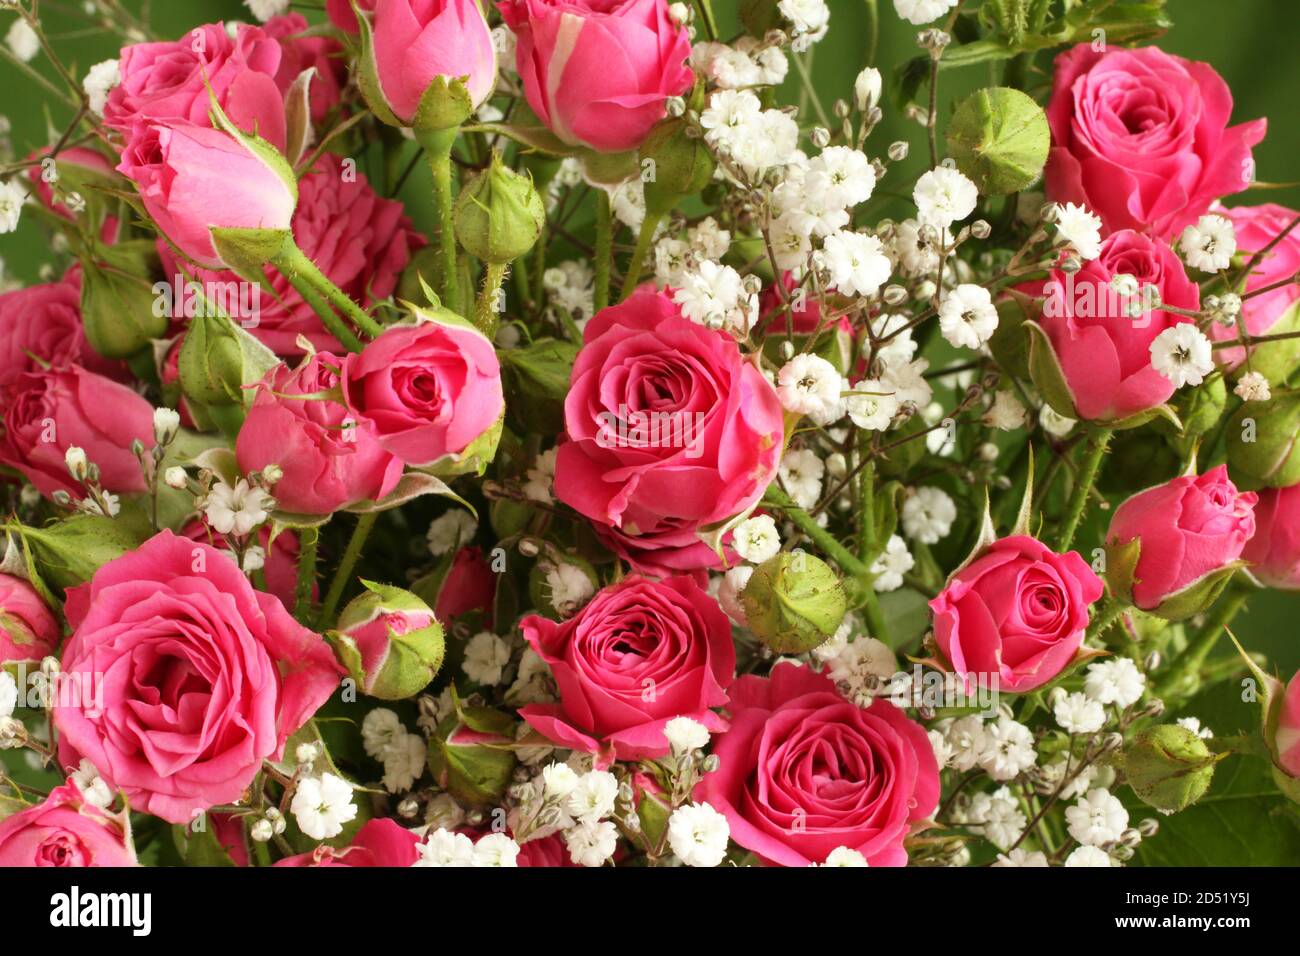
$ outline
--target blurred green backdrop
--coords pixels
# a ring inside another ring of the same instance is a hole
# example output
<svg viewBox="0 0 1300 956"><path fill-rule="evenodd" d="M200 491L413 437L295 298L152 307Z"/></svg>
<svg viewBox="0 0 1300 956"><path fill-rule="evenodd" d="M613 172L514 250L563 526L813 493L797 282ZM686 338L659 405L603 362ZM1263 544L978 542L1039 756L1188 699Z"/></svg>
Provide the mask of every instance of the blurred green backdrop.
<svg viewBox="0 0 1300 956"><path fill-rule="evenodd" d="M1166 51L1212 63L1228 82L1235 99L1235 122L1264 115L1271 121L1268 136L1255 151L1259 180L1276 183L1300 180L1300 119L1295 108L1300 92L1300 57L1295 56L1296 31L1289 26L1298 8L1296 0L1169 0L1168 9L1175 26L1159 43ZM827 108L836 97L850 97L853 79L866 61L870 40L867 0L828 0L832 11L831 32L813 49L812 76ZM11 64L0 59L0 113L8 118L13 151L20 156L49 142L69 113ZM1287 674L1300 666L1300 597L1267 592L1253 599L1238 625L1250 646L1265 652ZM41 5L45 25L73 74L81 77L90 65L116 55L116 42L88 21L77 0L44 0ZM222 19L252 20L241 0L153 0L149 17L160 37L175 37L194 24ZM28 282L36 280L41 266L52 258L46 237L29 216L16 233L0 237L4 274ZM896 17L890 0L879 0L880 34L876 43L876 64L887 76L894 67L916 55L916 28ZM884 184L907 183L923 162L922 133L887 103L886 121L873 137L869 148L880 153L893 139L910 139L914 158ZM983 65L943 74L940 99L946 103L997 78ZM418 224L428 230L431 221L427 182L419 176L410 177L401 195ZM1277 202L1300 207L1300 189L1288 188L1237 196L1231 203ZM735 23L736 0L712 0L724 26ZM1047 58L1040 56L1034 92L1045 93L1051 78ZM315 21L322 17L322 3L293 3L293 8ZM792 68L785 92L792 103L800 97L798 73ZM0 36L9 28L15 14L0 7ZM125 0L127 8L139 11L143 0ZM53 72L38 59L33 65L48 76Z"/></svg>

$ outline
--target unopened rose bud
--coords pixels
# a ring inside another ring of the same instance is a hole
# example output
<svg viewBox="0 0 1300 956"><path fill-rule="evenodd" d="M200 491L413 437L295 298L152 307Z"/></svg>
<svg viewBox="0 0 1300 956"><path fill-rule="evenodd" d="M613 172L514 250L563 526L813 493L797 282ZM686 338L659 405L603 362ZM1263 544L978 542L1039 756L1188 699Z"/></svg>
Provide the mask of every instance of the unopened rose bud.
<svg viewBox="0 0 1300 956"><path fill-rule="evenodd" d="M388 700L400 700L413 696L429 684L441 666L445 651L444 633L432 610L423 600L406 590L363 580L366 590L343 609L334 630L327 635L348 671L368 695Z"/></svg>
<svg viewBox="0 0 1300 956"><path fill-rule="evenodd" d="M842 621L847 608L847 599L844 589L834 571L821 559L803 552L781 552L758 566L741 593L741 602L749 627L767 647L779 654L803 653L821 644L832 636Z"/></svg>
<svg viewBox="0 0 1300 956"><path fill-rule="evenodd" d="M1187 728L1174 724L1167 724L1150 728L1139 734L1123 753L1122 764L1126 779L1137 796L1149 805L1165 813L1178 812L1197 802L1207 791L1213 778L1215 766L1222 756L1211 753L1204 740Z"/></svg>
<svg viewBox="0 0 1300 956"><path fill-rule="evenodd" d="M516 172L502 162L499 154L494 153L490 165L467 185L457 199L455 210L455 230L457 242L471 254L487 263L506 264L528 251L535 244L546 218L544 204L530 177Z"/></svg>

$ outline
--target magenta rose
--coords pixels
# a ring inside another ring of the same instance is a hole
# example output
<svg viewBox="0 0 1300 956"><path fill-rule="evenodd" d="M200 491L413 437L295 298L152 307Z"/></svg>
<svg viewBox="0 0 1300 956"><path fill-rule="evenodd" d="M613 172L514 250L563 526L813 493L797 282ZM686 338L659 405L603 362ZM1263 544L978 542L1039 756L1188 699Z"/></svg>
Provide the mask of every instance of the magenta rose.
<svg viewBox="0 0 1300 956"><path fill-rule="evenodd" d="M1226 217L1233 223L1239 253L1247 261L1283 234L1300 213L1274 203L1248 207L1220 208L1213 211ZM1265 335L1290 313L1294 316L1294 307L1300 299L1300 284L1292 283L1243 299L1240 321L1250 335ZM1291 229L1255 264L1246 282L1246 293L1283 282L1300 271L1300 230ZM1215 359L1230 369L1237 367L1245 358L1242 347L1215 350ZM1212 338L1220 340L1237 338L1240 329L1211 322L1208 332ZM1263 348L1277 349L1277 344Z"/></svg>
<svg viewBox="0 0 1300 956"><path fill-rule="evenodd" d="M137 124L117 170L134 182L147 212L167 238L199 265L219 269L225 265L213 243L212 228L289 230L296 203L296 187L234 137L222 131L179 121L169 123L153 122Z"/></svg>
<svg viewBox="0 0 1300 956"><path fill-rule="evenodd" d="M128 818L125 813L113 814L85 801L75 784L67 783L53 790L42 804L17 812L0 822L0 867L133 867L138 865L131 838Z"/></svg>
<svg viewBox="0 0 1300 956"><path fill-rule="evenodd" d="M153 407L130 388L77 366L24 373L11 385L9 402L3 413L3 432L0 436L0 462L18 470L47 497L61 488L76 498L82 497L82 490L69 473L65 458L68 447L82 447L88 460L99 467L101 487L111 492L136 493L146 490L139 462L129 448L137 438L148 448L153 446Z"/></svg>
<svg viewBox="0 0 1300 956"><path fill-rule="evenodd" d="M1082 269L1071 276L1058 268L1044 285L1026 285L1023 290L1043 295L1043 312L1039 322L1049 338L1069 391L1074 413L1070 417L1110 423L1149 410L1169 400L1175 390L1172 381L1152 367L1150 345L1161 332L1190 318L1166 311L1145 311L1136 320L1124 312L1134 300L1115 291L1110 281L1121 273L1135 277L1140 285L1153 284L1159 291L1163 302L1190 311L1199 309L1199 287L1188 278L1181 262L1167 244L1135 232L1121 230L1103 241L1098 259L1084 263ZM1070 409L1056 409L1069 416Z"/></svg>
<svg viewBox="0 0 1300 956"><path fill-rule="evenodd" d="M1089 621L1089 606L1102 595L1103 583L1076 551L1060 555L1030 536L1018 535L999 539L956 574L929 605L934 615L934 634L937 646L954 671L973 688L981 676L1005 692L1026 692L1037 688L1058 676L1080 649Z"/></svg>
<svg viewBox="0 0 1300 956"><path fill-rule="evenodd" d="M1090 44L1081 44L1056 57L1053 92L1047 111L1053 141L1044 175L1048 196L1055 201L1082 203L1101 217L1107 232L1133 228L1169 240L1194 221L1218 198L1246 189L1253 178L1251 148L1262 140L1267 126L1263 119L1228 127L1233 98L1225 82L1210 65L1186 60L1153 47L1095 51Z"/></svg>
<svg viewBox="0 0 1300 956"><path fill-rule="evenodd" d="M1254 492L1240 493L1228 476L1227 466L1220 465L1201 475L1184 475L1132 496L1115 509L1107 536L1108 548L1122 547L1136 541L1141 548L1133 574L1132 601L1139 609L1153 610L1167 599L1198 584L1238 561L1256 529L1254 510L1258 497ZM1108 567L1115 565L1114 553L1108 559Z"/></svg>
<svg viewBox="0 0 1300 956"><path fill-rule="evenodd" d="M279 759L287 739L317 711L340 681L342 671L322 638L296 622L276 597L255 590L230 557L209 546L162 531L135 550L102 566L88 584L70 590L66 610L73 632L62 653L62 672L84 690L80 701L60 700L52 712L60 737L60 759L68 766L88 757L110 786L125 793L132 807L175 823L188 822L196 812L238 799L268 759Z"/></svg>
<svg viewBox="0 0 1300 956"><path fill-rule="evenodd" d="M377 818L369 821L360 828L349 845L341 850L322 844L310 852L288 857L277 862L276 867L410 867L420 858L417 848L420 838L412 831L405 828L388 818Z"/></svg>
<svg viewBox="0 0 1300 956"><path fill-rule="evenodd" d="M862 853L871 866L901 866L907 863L904 841L913 825L934 814L940 790L938 767L926 731L886 699L879 698L863 709L840 696L829 678L792 663L778 663L767 678L745 674L731 686L730 729L714 739L713 754L719 761L718 770L704 777L695 794L727 817L731 839L772 865L800 867L823 862L833 850L844 846Z"/></svg>
<svg viewBox="0 0 1300 956"><path fill-rule="evenodd" d="M634 150L665 115L667 98L685 93L695 80L686 63L691 51L687 29L671 20L667 0L502 0L497 4L506 23L517 36L516 63L530 107L555 135L570 145L584 145L602 153Z"/></svg>
<svg viewBox="0 0 1300 956"><path fill-rule="evenodd" d="M211 108L209 88L225 112L240 129L254 131L280 149L285 147L286 125L283 94L275 79L282 62L281 44L261 28L240 24L232 38L222 23L194 27L178 40L135 44L121 49L120 61L121 83L110 91L103 113L106 125L128 135L139 120L181 120L207 127Z"/></svg>
<svg viewBox="0 0 1300 956"><path fill-rule="evenodd" d="M1249 573L1267 586L1285 590L1300 590L1300 484L1282 488L1265 488L1258 492L1258 499L1254 508L1255 530L1240 556L1250 564Z"/></svg>
<svg viewBox="0 0 1300 956"><path fill-rule="evenodd" d="M457 465L475 458L480 464L491 458L504 406L499 360L490 341L474 328L444 312L449 321L426 318L415 325L390 326L360 352L348 355L343 368L344 399L359 421L369 426L382 446L409 465L424 466L451 460Z"/></svg>
<svg viewBox="0 0 1300 956"><path fill-rule="evenodd" d="M328 19L336 26L347 33L356 34L359 28L353 8L355 6L365 12L370 12L374 10L376 0L326 0L325 7Z"/></svg>
<svg viewBox="0 0 1300 956"><path fill-rule="evenodd" d="M663 728L672 717L689 716L717 732L727 725L712 709L727 703L726 689L735 675L735 653L729 620L714 600L688 576L676 576L659 582L633 575L602 590L572 618L560 623L532 614L520 623L524 638L550 667L559 689L559 704L531 704L519 710L521 718L558 746L630 760L662 756L670 750Z"/></svg>
<svg viewBox="0 0 1300 956"><path fill-rule="evenodd" d="M55 652L61 638L60 624L42 599L27 581L9 574L0 573L0 664L21 661L38 661Z"/></svg>
<svg viewBox="0 0 1300 956"><path fill-rule="evenodd" d="M247 474L277 463L284 473L273 489L279 508L288 512L311 515L325 515L366 500L379 500L395 488L403 472L402 462L381 447L368 426L355 421L347 407L327 395L338 391L342 359L323 351L313 355L294 370L282 363L271 370L257 387L257 395L239 431L235 451L240 468Z"/></svg>
<svg viewBox="0 0 1300 956"><path fill-rule="evenodd" d="M554 485L558 498L594 522L601 539L643 573L661 574L716 565L717 555L696 533L702 528L747 510L759 499L776 472L783 440L783 411L772 385L755 365L744 359L733 337L687 320L667 295L640 289L622 304L600 311L584 328L584 344L575 361L565 412L568 440L559 447Z"/></svg>
<svg viewBox="0 0 1300 956"><path fill-rule="evenodd" d="M498 576L485 559L481 549L476 546L468 546L458 550L438 592L434 609L436 618L440 621L450 623L462 615L476 611L483 612L485 626L490 627Z"/></svg>
<svg viewBox="0 0 1300 956"><path fill-rule="evenodd" d="M413 252L427 244L423 236L415 231L401 204L377 195L363 174L344 178L341 158L325 153L298 182L299 195L291 226L296 244L332 282L364 308L393 294ZM243 321L247 330L280 356L302 355L301 336L321 351L342 351L342 346L324 326L319 317L279 271L269 266L259 294L256 322ZM193 269L162 239L157 245L167 281L191 274L198 282L240 282L235 272ZM185 318L179 307L173 311L177 319Z"/></svg>
<svg viewBox="0 0 1300 956"><path fill-rule="evenodd" d="M0 294L0 393L10 389L24 373L40 372L44 367L63 368L73 365L82 365L106 372L115 364L103 359L92 350L85 337L81 320L79 271L73 271L58 282L36 285Z"/></svg>
<svg viewBox="0 0 1300 956"><path fill-rule="evenodd" d="M490 31L477 0L376 0L364 67L373 71L383 104L398 121L411 126L425 93L440 77L447 80L462 79L475 109L492 94L497 76L496 53Z"/></svg>

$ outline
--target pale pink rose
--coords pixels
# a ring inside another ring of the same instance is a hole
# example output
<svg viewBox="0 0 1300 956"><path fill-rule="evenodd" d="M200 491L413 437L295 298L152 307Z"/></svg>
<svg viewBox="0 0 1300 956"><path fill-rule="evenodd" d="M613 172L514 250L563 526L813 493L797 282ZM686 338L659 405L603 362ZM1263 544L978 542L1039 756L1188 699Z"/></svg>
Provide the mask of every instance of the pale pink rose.
<svg viewBox="0 0 1300 956"><path fill-rule="evenodd" d="M1103 583L1076 551L1059 555L1032 537L1020 535L999 539L957 573L929 605L934 615L934 634L939 650L955 672L972 688L982 680L1011 693L1037 689L1055 677L1076 657L1089 622L1089 608L1103 593Z"/></svg>
<svg viewBox="0 0 1300 956"><path fill-rule="evenodd" d="M0 867L138 867L126 813L112 814L84 801L75 784L67 783L53 790L42 804L17 812L0 822Z"/></svg>
<svg viewBox="0 0 1300 956"><path fill-rule="evenodd" d="M1213 212L1226 216L1233 224L1239 253L1247 261L1281 235L1300 213L1275 204L1218 209ZM1292 283L1243 300L1240 322L1250 336L1267 334L1300 299L1300 284ZM1292 229L1254 266L1246 283L1246 292L1274 285L1295 275L1300 269L1300 229ZM1244 349L1227 348L1214 351L1215 359L1230 369L1235 368L1244 360ZM1216 340L1234 339L1239 335L1240 329L1211 322L1208 332ZM1275 344L1257 348L1281 348Z"/></svg>
<svg viewBox="0 0 1300 956"><path fill-rule="evenodd" d="M233 137L223 131L179 121L142 123L135 127L117 170L135 183L144 206L163 234L199 265L217 269L225 266L213 243L211 228L289 230L296 201L295 187L283 179L279 173Z"/></svg>
<svg viewBox="0 0 1300 956"><path fill-rule="evenodd" d="M1053 140L1045 173L1048 197L1056 201L1082 203L1101 217L1106 231L1133 229L1170 240L1221 197L1247 189L1254 176L1251 148L1263 139L1267 122L1262 119L1228 127L1233 98L1224 80L1207 64L1186 60L1153 47L1096 51L1091 44L1080 44L1056 57L1053 91L1047 110Z"/></svg>
<svg viewBox="0 0 1300 956"><path fill-rule="evenodd" d="M587 146L602 153L634 150L665 115L667 98L685 93L695 80L686 63L691 53L687 30L670 18L667 0L502 0L497 4L506 22L517 37L516 62L528 103L540 119L565 143Z"/></svg>
<svg viewBox="0 0 1300 956"><path fill-rule="evenodd" d="M323 843L313 851L285 858L275 863L276 867L410 867L420 858L417 848L420 838L416 833L403 827L390 818L376 818L365 823L357 832L348 846L339 850Z"/></svg>
<svg viewBox="0 0 1300 956"><path fill-rule="evenodd" d="M731 685L730 729L714 738L712 754L719 760L719 770L705 776L694 795L726 816L732 840L772 865L802 867L823 862L834 849L845 846L862 854L871 866L904 866L908 859L903 843L913 827L935 813L940 790L938 767L926 731L886 699L878 698L866 709L842 698L829 678L792 663L778 663L767 678L745 674Z"/></svg>
<svg viewBox="0 0 1300 956"><path fill-rule="evenodd" d="M343 674L322 637L295 622L277 597L255 590L230 557L208 546L163 530L135 550L102 566L88 584L70 590L65 611L74 630L62 653L62 672L84 690L79 701L61 699L52 711L65 766L87 757L111 787L124 791L132 808L177 823L188 823L196 812L238 799L268 759L279 759L289 738L324 704Z"/></svg>
<svg viewBox="0 0 1300 956"><path fill-rule="evenodd" d="M0 664L21 661L38 661L55 652L61 639L61 629L57 620L30 583L13 575L0 573Z"/></svg>
<svg viewBox="0 0 1300 956"><path fill-rule="evenodd" d="M1285 590L1300 590L1300 484L1282 488L1263 488L1258 493L1258 500L1254 508L1255 531L1242 552L1241 557L1250 563L1249 573L1267 586Z"/></svg>

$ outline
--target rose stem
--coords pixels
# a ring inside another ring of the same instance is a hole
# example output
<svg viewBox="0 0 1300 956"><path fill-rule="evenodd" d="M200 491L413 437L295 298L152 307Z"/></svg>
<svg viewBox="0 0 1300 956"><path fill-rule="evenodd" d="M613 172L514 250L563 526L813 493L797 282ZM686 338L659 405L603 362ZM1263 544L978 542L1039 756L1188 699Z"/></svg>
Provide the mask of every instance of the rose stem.
<svg viewBox="0 0 1300 956"><path fill-rule="evenodd" d="M1094 431L1068 504L1065 519L1059 533L1055 549L1059 554L1067 551L1072 543L1112 433L1111 429L1099 428Z"/></svg>
<svg viewBox="0 0 1300 956"><path fill-rule="evenodd" d="M497 327L497 317L496 300L502 286L507 266L503 263L486 263L483 286L478 300L475 322L480 331L491 341L495 336Z"/></svg>
<svg viewBox="0 0 1300 956"><path fill-rule="evenodd" d="M594 306L594 311L598 312L609 304L609 297L613 231L610 198L605 189L597 187L597 194Z"/></svg>
<svg viewBox="0 0 1300 956"><path fill-rule="evenodd" d="M377 518L377 512L370 512L361 514L346 547L329 587L316 623L318 629L334 623L335 611L350 580L352 571Z"/></svg>
<svg viewBox="0 0 1300 956"><path fill-rule="evenodd" d="M293 281L293 274L298 274L307 280L319 294L350 319L358 329L373 337L381 333L384 329L327 277L318 268L293 242L288 242L284 250L272 261Z"/></svg>
<svg viewBox="0 0 1300 956"><path fill-rule="evenodd" d="M440 224L438 244L442 266L441 273L442 281L439 289L443 306L458 312L461 308L458 284L457 246L455 238L452 186L452 150L459 128L453 128L419 135L419 141L425 148L432 176L434 197Z"/></svg>
<svg viewBox="0 0 1300 956"><path fill-rule="evenodd" d="M363 349L361 342L319 294L305 277L287 267L277 267L303 299L316 313L331 334L351 352L359 352Z"/></svg>
<svg viewBox="0 0 1300 956"><path fill-rule="evenodd" d="M625 301L636 287L656 229L664 214L652 215L647 212L642 224L628 268L622 284L619 302Z"/></svg>
<svg viewBox="0 0 1300 956"><path fill-rule="evenodd" d="M1223 632L1246 602L1249 591L1245 588L1229 585L1230 589L1217 604L1203 628L1181 653L1171 662L1168 672L1161 680L1154 691L1156 697L1162 699L1180 690L1183 686L1200 668Z"/></svg>
<svg viewBox="0 0 1300 956"><path fill-rule="evenodd" d="M319 529L315 527L302 528L298 534L300 546L295 601L295 616L300 623L306 624L311 606L311 594L316 570Z"/></svg>

